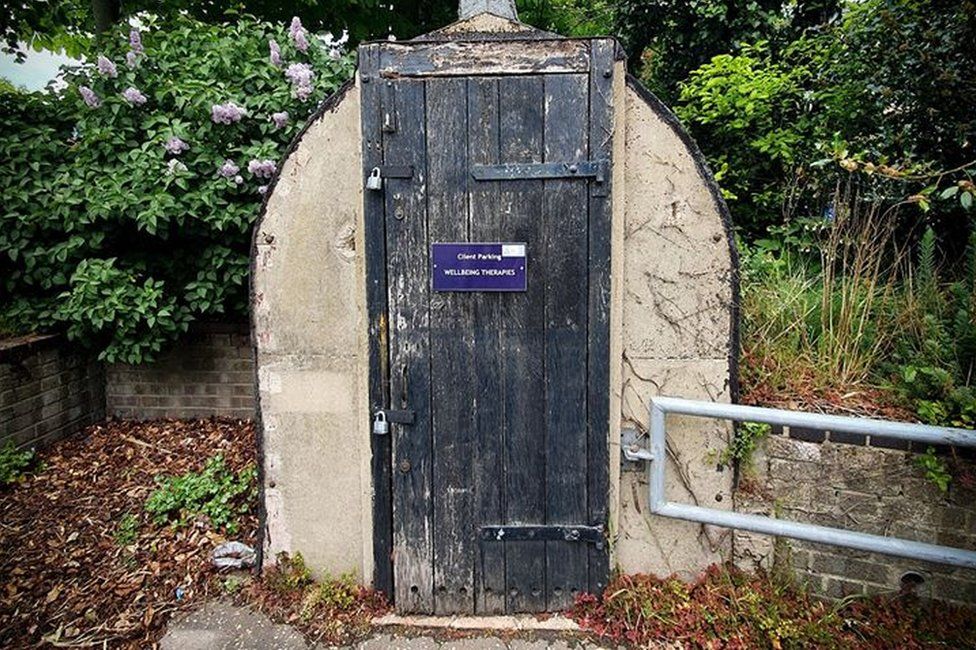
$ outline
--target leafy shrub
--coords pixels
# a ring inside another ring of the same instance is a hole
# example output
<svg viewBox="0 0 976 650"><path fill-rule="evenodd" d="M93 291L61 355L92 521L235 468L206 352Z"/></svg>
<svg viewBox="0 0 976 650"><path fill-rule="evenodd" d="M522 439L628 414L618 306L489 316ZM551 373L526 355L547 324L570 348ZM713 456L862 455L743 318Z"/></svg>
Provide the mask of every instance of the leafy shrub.
<svg viewBox="0 0 976 650"><path fill-rule="evenodd" d="M33 449L18 450L13 443L9 441L0 451L0 486L4 486L19 481L22 477L24 473L32 464L35 457L35 453Z"/></svg>
<svg viewBox="0 0 976 650"><path fill-rule="evenodd" d="M976 36L972 2L944 5L913 0L868 0L840 3L840 18L806 32L790 44L772 48L761 38L738 45L704 63L682 82L677 111L700 143L727 194L735 221L752 238L764 236L765 228L792 216L817 217L828 211L837 181L856 180L865 198L887 205L904 200L921 209L915 215L937 208L936 214L959 216L976 202L975 163L970 148L976 120L971 107L971 71L976 62L971 44ZM958 232L960 218L942 224L946 232Z"/></svg>
<svg viewBox="0 0 976 650"><path fill-rule="evenodd" d="M236 517L248 511L257 494L256 481L256 467L249 466L235 473L228 468L223 457L218 455L208 459L202 472L188 472L176 477L157 477L158 488L150 495L144 506L158 524L172 523L177 526L185 525L198 516L205 516L214 528L223 529L232 535L237 529Z"/></svg>
<svg viewBox="0 0 976 650"><path fill-rule="evenodd" d="M122 26L100 38L100 59L64 70L65 87L51 94L0 92L0 191L5 201L0 217L0 276L5 297L0 304L0 322L17 332L66 330L69 337L94 347L105 360L135 362L149 359L196 320L245 314L249 231L278 160L309 114L351 74L353 62L335 38L304 37L311 43L303 52L299 24L290 30L242 16L234 25L209 25L179 16L165 22L144 15L144 31L134 37ZM269 42L278 44L280 63L271 61Z"/></svg>

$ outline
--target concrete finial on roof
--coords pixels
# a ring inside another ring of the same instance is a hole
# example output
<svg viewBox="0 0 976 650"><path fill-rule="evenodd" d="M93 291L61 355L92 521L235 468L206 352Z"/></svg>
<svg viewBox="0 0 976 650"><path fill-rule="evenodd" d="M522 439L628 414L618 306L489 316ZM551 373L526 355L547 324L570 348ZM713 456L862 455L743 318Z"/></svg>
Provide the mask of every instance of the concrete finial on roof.
<svg viewBox="0 0 976 650"><path fill-rule="evenodd" d="M515 0L459 0L459 20L466 20L481 13L488 13L514 21L518 20Z"/></svg>

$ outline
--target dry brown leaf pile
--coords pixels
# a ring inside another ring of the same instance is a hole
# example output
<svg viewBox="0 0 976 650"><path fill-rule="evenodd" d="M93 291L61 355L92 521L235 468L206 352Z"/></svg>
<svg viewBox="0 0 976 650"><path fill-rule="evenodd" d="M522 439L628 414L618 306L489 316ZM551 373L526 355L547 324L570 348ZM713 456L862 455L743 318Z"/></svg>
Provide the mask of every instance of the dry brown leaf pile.
<svg viewBox="0 0 976 650"><path fill-rule="evenodd" d="M202 470L206 460L220 452L234 472L256 462L253 425L244 421L211 419L182 421L109 421L61 442L40 454L41 467L21 483L0 491L0 647L81 647L93 645L122 648L152 647L172 612L205 599L214 575L209 554L225 539L203 520L179 529L156 525L144 511L145 500L156 487L154 477ZM254 547L258 520L253 511L241 519L236 539ZM120 523L128 514L138 522L136 539L125 545L119 543Z"/></svg>

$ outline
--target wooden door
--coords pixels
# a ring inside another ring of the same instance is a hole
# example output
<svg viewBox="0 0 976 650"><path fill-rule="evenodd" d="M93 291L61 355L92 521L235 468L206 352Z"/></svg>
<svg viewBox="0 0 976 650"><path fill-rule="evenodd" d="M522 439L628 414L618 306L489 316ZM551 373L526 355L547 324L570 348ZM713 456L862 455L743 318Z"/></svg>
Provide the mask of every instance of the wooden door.
<svg viewBox="0 0 976 650"><path fill-rule="evenodd" d="M390 590L398 610L405 613L503 613L565 609L581 591L601 591L607 582L608 344L612 40L585 41L585 64L551 73L431 75L407 56L404 70L393 71L380 44L359 50L363 92L364 172L382 177L382 189L366 190L367 255L371 338L371 403L390 416L390 435L373 435L377 584ZM526 245L525 291L438 291L431 285L431 245L440 242L515 242Z"/></svg>

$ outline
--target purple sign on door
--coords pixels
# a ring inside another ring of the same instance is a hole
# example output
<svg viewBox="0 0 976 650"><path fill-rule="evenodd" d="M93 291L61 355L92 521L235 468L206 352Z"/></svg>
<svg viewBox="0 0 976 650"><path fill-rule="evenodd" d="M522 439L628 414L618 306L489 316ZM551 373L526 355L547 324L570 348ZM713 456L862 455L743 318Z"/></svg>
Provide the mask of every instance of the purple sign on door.
<svg viewBox="0 0 976 650"><path fill-rule="evenodd" d="M431 273L434 291L526 292L526 243L432 243L431 248Z"/></svg>

